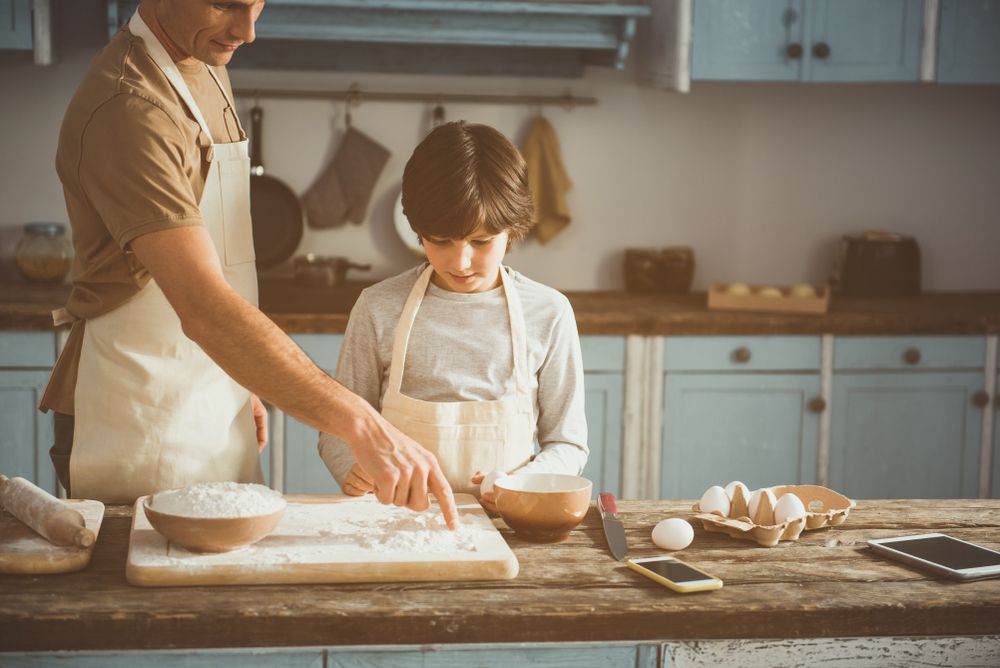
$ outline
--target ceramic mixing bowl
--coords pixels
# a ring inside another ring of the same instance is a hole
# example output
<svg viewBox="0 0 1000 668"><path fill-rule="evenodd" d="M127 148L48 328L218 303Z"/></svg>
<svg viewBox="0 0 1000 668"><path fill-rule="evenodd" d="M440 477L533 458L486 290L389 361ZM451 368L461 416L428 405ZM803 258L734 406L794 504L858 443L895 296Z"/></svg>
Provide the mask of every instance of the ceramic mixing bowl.
<svg viewBox="0 0 1000 668"><path fill-rule="evenodd" d="M591 503L592 482L582 477L562 474L526 473L513 475L499 480L494 485L497 508L503 520L517 535L531 542L560 542L567 538L570 531L581 522Z"/></svg>
<svg viewBox="0 0 1000 668"><path fill-rule="evenodd" d="M144 500L143 509L147 518L154 529L170 541L196 552L225 552L241 548L259 541L270 533L279 524L286 506L268 514L244 517L193 517L170 514L157 511L151 508L152 495Z"/></svg>

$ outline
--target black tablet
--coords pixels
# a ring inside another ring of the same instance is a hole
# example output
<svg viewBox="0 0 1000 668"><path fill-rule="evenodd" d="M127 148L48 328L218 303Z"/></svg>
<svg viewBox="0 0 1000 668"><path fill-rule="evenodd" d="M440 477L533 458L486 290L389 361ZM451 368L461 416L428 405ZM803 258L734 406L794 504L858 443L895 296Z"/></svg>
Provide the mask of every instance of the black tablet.
<svg viewBox="0 0 1000 668"><path fill-rule="evenodd" d="M939 533L926 534L869 540L868 544L872 549L885 556L959 580L969 580L1000 576L1000 552Z"/></svg>

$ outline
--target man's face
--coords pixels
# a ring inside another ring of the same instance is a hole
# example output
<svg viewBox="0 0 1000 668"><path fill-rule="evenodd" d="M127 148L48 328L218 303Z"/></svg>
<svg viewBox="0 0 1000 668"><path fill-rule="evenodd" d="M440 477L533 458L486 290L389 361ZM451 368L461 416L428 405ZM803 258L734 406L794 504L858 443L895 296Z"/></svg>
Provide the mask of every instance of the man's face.
<svg viewBox="0 0 1000 668"><path fill-rule="evenodd" d="M240 45L253 42L255 38L254 25L264 6L264 0L156 0L154 8L158 21L176 47L186 55L213 66L220 66L228 64L233 54Z"/></svg>

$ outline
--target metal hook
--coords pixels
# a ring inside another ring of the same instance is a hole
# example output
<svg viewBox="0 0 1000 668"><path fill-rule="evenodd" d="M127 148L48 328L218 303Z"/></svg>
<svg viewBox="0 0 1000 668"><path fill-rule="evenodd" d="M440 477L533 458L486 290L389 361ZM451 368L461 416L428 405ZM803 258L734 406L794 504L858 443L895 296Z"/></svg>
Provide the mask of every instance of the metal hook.
<svg viewBox="0 0 1000 668"><path fill-rule="evenodd" d="M442 103L439 99L432 111L432 127L436 128L445 123L446 116L445 115L445 110Z"/></svg>
<svg viewBox="0 0 1000 668"><path fill-rule="evenodd" d="M359 85L355 82L349 87L345 97L345 126L350 129L352 122L351 107L359 105L361 101L361 93Z"/></svg>
<svg viewBox="0 0 1000 668"><path fill-rule="evenodd" d="M565 111L572 112L575 108L576 104L575 99L573 95L571 90L567 88L563 93L561 105Z"/></svg>

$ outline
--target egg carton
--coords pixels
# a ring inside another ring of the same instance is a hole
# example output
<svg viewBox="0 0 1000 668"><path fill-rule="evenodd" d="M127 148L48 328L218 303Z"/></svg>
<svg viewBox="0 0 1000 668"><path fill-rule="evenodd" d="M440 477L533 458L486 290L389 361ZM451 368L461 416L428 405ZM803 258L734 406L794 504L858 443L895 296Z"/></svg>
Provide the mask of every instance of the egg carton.
<svg viewBox="0 0 1000 668"><path fill-rule="evenodd" d="M748 502L739 486L734 489L729 517L725 517L718 513L702 513L697 503L693 509L707 531L725 533L735 538L754 541L763 546L772 547L781 541L797 540L803 530L813 530L841 524L846 520L850 510L855 505L854 501L828 488L815 485L785 485L770 488L776 499L790 492L801 500L808 513L803 517L781 523L773 523L774 509L767 494L761 494L754 520L749 517Z"/></svg>

